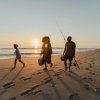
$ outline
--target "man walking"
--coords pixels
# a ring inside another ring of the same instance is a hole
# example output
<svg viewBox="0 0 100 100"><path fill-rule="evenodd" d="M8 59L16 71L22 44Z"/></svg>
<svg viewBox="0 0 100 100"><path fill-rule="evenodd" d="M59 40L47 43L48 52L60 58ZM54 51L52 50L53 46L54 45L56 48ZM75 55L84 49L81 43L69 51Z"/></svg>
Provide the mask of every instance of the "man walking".
<svg viewBox="0 0 100 100"><path fill-rule="evenodd" d="M64 57L64 61L65 69L66 71L68 69L67 62L68 59L69 61L69 72L71 72L71 69L72 61L75 56L75 52L76 44L72 41L72 37L70 36L68 36L67 41L65 45L65 48L63 53Z"/></svg>

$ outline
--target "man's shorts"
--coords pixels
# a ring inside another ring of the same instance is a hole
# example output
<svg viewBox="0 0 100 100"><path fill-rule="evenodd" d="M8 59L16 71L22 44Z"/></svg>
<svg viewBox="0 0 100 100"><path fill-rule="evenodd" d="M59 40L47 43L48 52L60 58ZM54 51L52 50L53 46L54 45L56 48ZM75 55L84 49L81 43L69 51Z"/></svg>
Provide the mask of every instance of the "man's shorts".
<svg viewBox="0 0 100 100"><path fill-rule="evenodd" d="M66 55L65 56L65 60L69 59L67 60L71 61L74 60L72 59L74 58Z"/></svg>

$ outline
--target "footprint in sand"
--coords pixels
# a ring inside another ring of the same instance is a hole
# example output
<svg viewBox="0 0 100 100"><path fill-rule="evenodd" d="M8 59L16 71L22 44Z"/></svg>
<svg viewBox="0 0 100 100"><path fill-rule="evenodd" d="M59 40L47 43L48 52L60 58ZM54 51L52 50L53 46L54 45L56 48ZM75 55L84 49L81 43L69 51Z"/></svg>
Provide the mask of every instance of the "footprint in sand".
<svg viewBox="0 0 100 100"><path fill-rule="evenodd" d="M36 74L36 73L32 73L31 76L37 75Z"/></svg>
<svg viewBox="0 0 100 100"><path fill-rule="evenodd" d="M26 90L19 95L22 96L29 94L31 91L30 89L28 90Z"/></svg>
<svg viewBox="0 0 100 100"><path fill-rule="evenodd" d="M89 74L92 74L92 72L89 72Z"/></svg>
<svg viewBox="0 0 100 100"><path fill-rule="evenodd" d="M84 80L88 80L92 81L94 80L90 77L83 77Z"/></svg>
<svg viewBox="0 0 100 100"><path fill-rule="evenodd" d="M93 79L91 77L87 78L91 81L93 81Z"/></svg>
<svg viewBox="0 0 100 100"><path fill-rule="evenodd" d="M31 78L33 77L29 77L22 79L25 81L33 79Z"/></svg>
<svg viewBox="0 0 100 100"><path fill-rule="evenodd" d="M16 83L10 82L8 82L2 86L5 88L10 88L16 85L14 84Z"/></svg>
<svg viewBox="0 0 100 100"><path fill-rule="evenodd" d="M44 72L38 71L35 73L31 74L31 76L42 74Z"/></svg>
<svg viewBox="0 0 100 100"><path fill-rule="evenodd" d="M23 96L27 95L39 87L41 85L37 85L32 87L31 88L26 90L19 95L21 96Z"/></svg>
<svg viewBox="0 0 100 100"><path fill-rule="evenodd" d="M25 79L24 78L24 77L20 77L19 80Z"/></svg>
<svg viewBox="0 0 100 100"><path fill-rule="evenodd" d="M96 74L93 72L89 72L89 74L94 75Z"/></svg>
<svg viewBox="0 0 100 100"><path fill-rule="evenodd" d="M38 72L36 73L37 75L42 74L42 72Z"/></svg>
<svg viewBox="0 0 100 100"><path fill-rule="evenodd" d="M14 97L9 99L7 100L16 100L18 98Z"/></svg>
<svg viewBox="0 0 100 100"><path fill-rule="evenodd" d="M89 64L89 67L92 68L93 67L92 64Z"/></svg>
<svg viewBox="0 0 100 100"><path fill-rule="evenodd" d="M95 75L95 73L92 73L92 75Z"/></svg>
<svg viewBox="0 0 100 100"><path fill-rule="evenodd" d="M36 85L32 87L31 88L30 90L32 91L38 88L39 86L40 88L40 85Z"/></svg>
<svg viewBox="0 0 100 100"><path fill-rule="evenodd" d="M85 70L91 70L89 68L85 68Z"/></svg>
<svg viewBox="0 0 100 100"><path fill-rule="evenodd" d="M86 77L81 78L84 79L84 80L88 78Z"/></svg>
<svg viewBox="0 0 100 100"><path fill-rule="evenodd" d="M35 95L41 92L42 92L42 90L38 90L34 92L33 91L33 95Z"/></svg>

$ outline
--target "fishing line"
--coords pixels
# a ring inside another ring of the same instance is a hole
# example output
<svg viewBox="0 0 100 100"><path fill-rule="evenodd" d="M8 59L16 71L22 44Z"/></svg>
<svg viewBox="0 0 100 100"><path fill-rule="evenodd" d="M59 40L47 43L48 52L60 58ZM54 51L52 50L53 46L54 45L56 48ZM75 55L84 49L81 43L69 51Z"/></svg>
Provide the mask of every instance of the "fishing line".
<svg viewBox="0 0 100 100"><path fill-rule="evenodd" d="M57 27L61 34L65 42L66 42L66 40L64 34L61 29L57 21L56 22Z"/></svg>

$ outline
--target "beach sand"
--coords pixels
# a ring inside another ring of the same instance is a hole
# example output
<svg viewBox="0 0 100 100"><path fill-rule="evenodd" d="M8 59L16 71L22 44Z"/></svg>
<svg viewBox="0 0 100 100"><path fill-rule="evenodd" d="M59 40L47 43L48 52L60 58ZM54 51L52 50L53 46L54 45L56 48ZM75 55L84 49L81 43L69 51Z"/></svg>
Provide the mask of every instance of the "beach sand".
<svg viewBox="0 0 100 100"><path fill-rule="evenodd" d="M26 63L26 66L23 68L21 64L18 61L17 67L16 69L10 72L10 69L13 67L14 59L4 59L0 60L0 100L100 100L100 50L98 49L99 50L76 53L76 59L80 67L80 69L77 68L77 66L72 66L72 73L66 71L65 73L64 69L64 65L62 61L60 60L60 56L53 56L52 59L53 63L53 67L51 69L48 64L48 69L47 71L43 71L44 66L39 66L38 63L38 57L34 58L25 58L21 59Z"/></svg>

